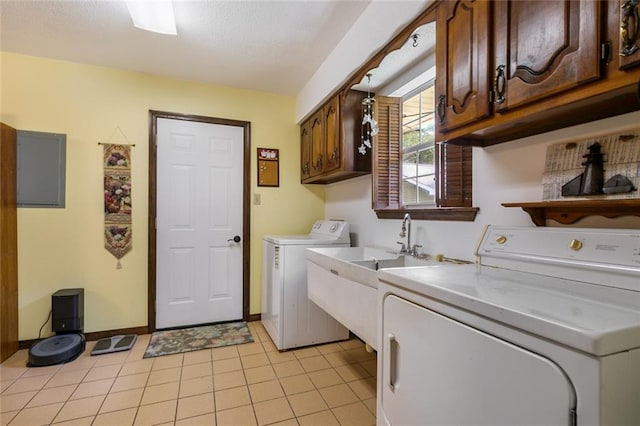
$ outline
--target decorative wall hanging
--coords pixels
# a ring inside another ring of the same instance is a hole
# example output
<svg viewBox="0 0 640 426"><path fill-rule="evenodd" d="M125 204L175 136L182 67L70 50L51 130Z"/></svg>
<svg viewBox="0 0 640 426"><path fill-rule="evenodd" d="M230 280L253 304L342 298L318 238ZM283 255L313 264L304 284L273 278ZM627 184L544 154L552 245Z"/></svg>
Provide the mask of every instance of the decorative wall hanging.
<svg viewBox="0 0 640 426"><path fill-rule="evenodd" d="M581 197L613 199L631 199L640 198L637 189L640 185L640 129L636 130L573 142L550 145L546 153L545 171L543 175L543 201L566 199L570 197Z"/></svg>
<svg viewBox="0 0 640 426"><path fill-rule="evenodd" d="M262 186L279 187L279 149L257 148L258 162L257 160L258 172L257 170L258 180L257 185Z"/></svg>
<svg viewBox="0 0 640 426"><path fill-rule="evenodd" d="M120 259L132 250L132 225L131 146L120 144L103 144L103 149L104 193L104 231L105 247L117 260L117 268L121 269Z"/></svg>
<svg viewBox="0 0 640 426"><path fill-rule="evenodd" d="M377 122L374 118L374 105L375 101L368 89L367 93L367 97L362 100L363 112L361 139L361 144L358 148L359 153L362 155L366 155L367 149L372 149L373 136L377 135L378 131L379 131ZM371 74L367 74L366 77L370 86Z"/></svg>

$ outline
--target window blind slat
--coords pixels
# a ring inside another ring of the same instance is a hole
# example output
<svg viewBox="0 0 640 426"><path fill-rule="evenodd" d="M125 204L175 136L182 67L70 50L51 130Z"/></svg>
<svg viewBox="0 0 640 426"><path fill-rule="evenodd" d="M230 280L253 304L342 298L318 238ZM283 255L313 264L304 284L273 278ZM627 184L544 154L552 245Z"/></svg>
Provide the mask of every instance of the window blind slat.
<svg viewBox="0 0 640 426"><path fill-rule="evenodd" d="M378 123L379 131L373 142L373 153L374 163L372 197L372 205L375 210L394 208L398 208L400 201L399 195L400 175L401 119L401 98L377 96L374 108L374 114Z"/></svg>
<svg viewBox="0 0 640 426"><path fill-rule="evenodd" d="M453 145L445 143L439 143L436 148L437 152L436 159L438 160L437 171L439 179L437 202L440 207L471 207L472 203L472 147Z"/></svg>

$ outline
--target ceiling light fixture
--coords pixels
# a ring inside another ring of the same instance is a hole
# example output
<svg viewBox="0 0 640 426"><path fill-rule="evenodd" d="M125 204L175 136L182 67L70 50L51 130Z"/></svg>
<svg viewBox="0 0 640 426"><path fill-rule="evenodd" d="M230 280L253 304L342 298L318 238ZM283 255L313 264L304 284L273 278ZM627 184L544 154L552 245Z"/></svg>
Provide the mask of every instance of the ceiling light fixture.
<svg viewBox="0 0 640 426"><path fill-rule="evenodd" d="M129 13L135 27L148 31L164 34L173 35L177 35L173 6L171 0L127 0L126 2Z"/></svg>

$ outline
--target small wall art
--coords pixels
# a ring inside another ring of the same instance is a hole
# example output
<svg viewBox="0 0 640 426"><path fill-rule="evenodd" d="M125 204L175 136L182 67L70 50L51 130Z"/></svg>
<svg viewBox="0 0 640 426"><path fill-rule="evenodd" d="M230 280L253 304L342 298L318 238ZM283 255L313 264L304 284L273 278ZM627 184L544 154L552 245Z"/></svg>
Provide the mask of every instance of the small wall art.
<svg viewBox="0 0 640 426"><path fill-rule="evenodd" d="M275 187L279 187L279 150L270 148L257 148L257 186Z"/></svg>
<svg viewBox="0 0 640 426"><path fill-rule="evenodd" d="M564 200L571 198L581 198L587 196L591 198L620 199L636 199L640 197L637 188L640 188L640 129L580 140L554 144L547 147L545 169L542 180L543 186L543 201Z"/></svg>

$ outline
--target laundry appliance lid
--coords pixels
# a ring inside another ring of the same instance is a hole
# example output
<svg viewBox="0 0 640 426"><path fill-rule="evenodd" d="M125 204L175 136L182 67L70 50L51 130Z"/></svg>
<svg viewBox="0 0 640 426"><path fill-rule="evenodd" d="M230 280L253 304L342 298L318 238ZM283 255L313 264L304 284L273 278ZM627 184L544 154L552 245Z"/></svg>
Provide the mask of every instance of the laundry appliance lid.
<svg viewBox="0 0 640 426"><path fill-rule="evenodd" d="M640 347L640 293L610 288L557 278L471 265L457 266L433 266L379 270L378 275L380 280L416 292L522 330L539 335L589 353L599 356Z"/></svg>
<svg viewBox="0 0 640 426"><path fill-rule="evenodd" d="M544 337L594 355L601 356L640 347L640 232L635 230L575 228L488 227L482 237L477 251L479 262L475 265L452 266L443 265L398 269L378 270L379 279L515 328Z"/></svg>
<svg viewBox="0 0 640 426"><path fill-rule="evenodd" d="M336 238L326 237L311 236L307 234L303 234L301 235L265 235L262 239L276 244L285 245L327 245L344 244L345 242L334 239Z"/></svg>
<svg viewBox="0 0 640 426"><path fill-rule="evenodd" d="M263 236L264 240L277 244L286 245L320 245L343 244L350 244L349 224L343 221L329 220L319 220L314 223L309 234L279 235L267 235Z"/></svg>

